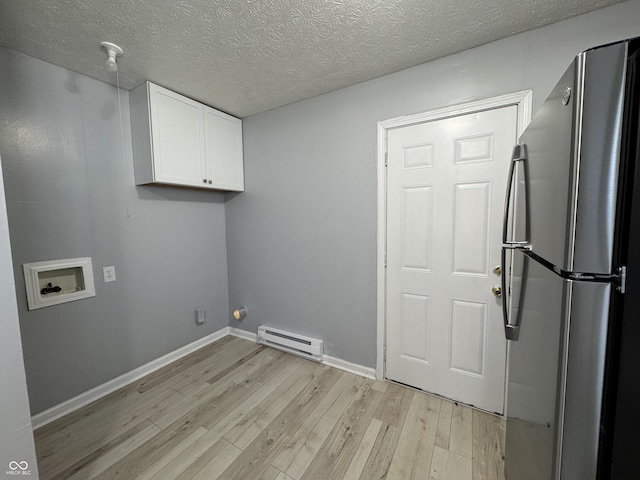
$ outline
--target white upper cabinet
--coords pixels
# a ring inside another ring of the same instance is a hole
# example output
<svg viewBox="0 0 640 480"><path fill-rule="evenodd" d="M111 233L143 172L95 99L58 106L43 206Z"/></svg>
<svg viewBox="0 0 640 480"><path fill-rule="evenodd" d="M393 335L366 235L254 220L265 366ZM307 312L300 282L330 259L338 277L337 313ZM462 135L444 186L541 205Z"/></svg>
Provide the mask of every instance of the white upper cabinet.
<svg viewBox="0 0 640 480"><path fill-rule="evenodd" d="M135 179L137 185L154 183L210 189L237 191L244 191L242 137L242 124L241 120L194 101L157 85L148 82L130 91L130 102Z"/></svg>
<svg viewBox="0 0 640 480"><path fill-rule="evenodd" d="M208 181L213 181L217 188L235 191L244 191L242 130L241 120L204 105L203 119L204 117L204 128L206 168Z"/></svg>
<svg viewBox="0 0 640 480"><path fill-rule="evenodd" d="M204 136L202 122L202 106L196 102L158 86L149 84L149 89L152 143L153 147L153 182L192 186L202 186L203 179L207 178L204 148Z"/></svg>

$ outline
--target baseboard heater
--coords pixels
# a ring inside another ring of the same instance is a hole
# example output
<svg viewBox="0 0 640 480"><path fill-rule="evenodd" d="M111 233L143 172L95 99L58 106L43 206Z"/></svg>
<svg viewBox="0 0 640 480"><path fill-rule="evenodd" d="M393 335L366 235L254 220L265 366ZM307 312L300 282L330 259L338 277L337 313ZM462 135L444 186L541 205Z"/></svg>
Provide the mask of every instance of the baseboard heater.
<svg viewBox="0 0 640 480"><path fill-rule="evenodd" d="M258 327L258 343L262 344L313 360L319 362L323 361L323 341L321 340L308 337L281 330L263 326Z"/></svg>

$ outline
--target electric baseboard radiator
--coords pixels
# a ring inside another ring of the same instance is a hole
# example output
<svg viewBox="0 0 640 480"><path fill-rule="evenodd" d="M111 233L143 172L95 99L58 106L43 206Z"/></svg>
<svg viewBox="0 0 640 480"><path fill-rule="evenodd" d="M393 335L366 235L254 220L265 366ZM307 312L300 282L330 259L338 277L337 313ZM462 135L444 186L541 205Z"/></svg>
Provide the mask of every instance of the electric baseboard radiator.
<svg viewBox="0 0 640 480"><path fill-rule="evenodd" d="M263 326L258 327L258 343L266 345L275 348L319 362L323 361L323 341L285 331Z"/></svg>

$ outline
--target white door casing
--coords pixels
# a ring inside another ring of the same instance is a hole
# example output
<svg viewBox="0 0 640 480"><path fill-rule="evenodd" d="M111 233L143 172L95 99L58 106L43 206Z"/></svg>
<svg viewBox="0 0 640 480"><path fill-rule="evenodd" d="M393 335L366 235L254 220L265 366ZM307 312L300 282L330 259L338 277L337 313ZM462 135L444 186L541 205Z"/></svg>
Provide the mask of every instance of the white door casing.
<svg viewBox="0 0 640 480"><path fill-rule="evenodd" d="M512 148L530 116L530 91L508 96L381 123L379 145L388 156L388 167L379 176L379 273L378 302L378 375L494 412L503 413L506 350L501 317L501 301L492 294L491 287L500 283L500 277L491 271L499 263L501 220L507 170ZM386 366L381 361L381 344L386 347Z"/></svg>

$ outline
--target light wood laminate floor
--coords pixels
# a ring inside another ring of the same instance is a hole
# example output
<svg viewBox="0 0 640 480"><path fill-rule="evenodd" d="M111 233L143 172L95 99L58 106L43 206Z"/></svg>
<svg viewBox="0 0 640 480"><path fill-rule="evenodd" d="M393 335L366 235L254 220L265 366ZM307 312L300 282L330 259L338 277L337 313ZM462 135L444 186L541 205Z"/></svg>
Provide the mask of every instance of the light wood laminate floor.
<svg viewBox="0 0 640 480"><path fill-rule="evenodd" d="M157 480L163 479L226 480L371 480L375 479L468 480L502 479L504 425L500 418L392 383L370 380L233 337L228 336L185 357L97 401L35 431L40 476L42 480L92 479Z"/></svg>

